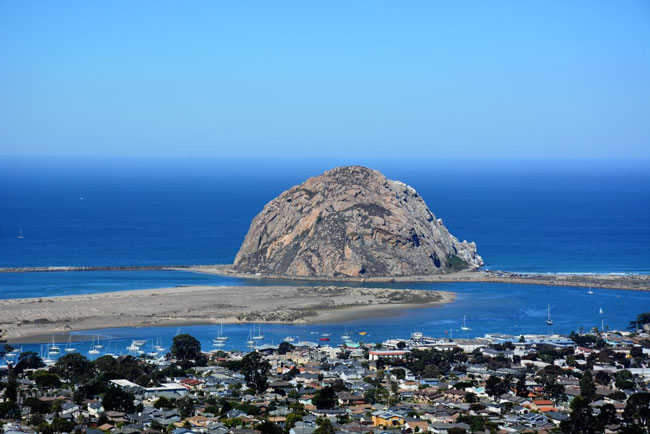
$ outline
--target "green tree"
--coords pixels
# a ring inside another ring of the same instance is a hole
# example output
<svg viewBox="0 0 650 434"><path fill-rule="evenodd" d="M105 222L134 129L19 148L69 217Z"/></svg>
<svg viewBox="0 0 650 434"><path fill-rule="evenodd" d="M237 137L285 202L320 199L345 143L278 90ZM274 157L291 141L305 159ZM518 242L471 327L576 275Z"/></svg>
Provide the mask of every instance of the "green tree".
<svg viewBox="0 0 650 434"><path fill-rule="evenodd" d="M596 389L590 370L586 370L580 380L580 394L583 399L588 403L590 403L595 395Z"/></svg>
<svg viewBox="0 0 650 434"><path fill-rule="evenodd" d="M256 394L264 392L268 386L268 378L271 367L268 361L264 359L260 353L256 352L251 352L242 358L241 372L244 376L247 386L255 391Z"/></svg>
<svg viewBox="0 0 650 434"><path fill-rule="evenodd" d="M612 424L617 424L618 421L616 409L613 405L608 403L602 406L599 413L598 418L599 424L604 427L604 426Z"/></svg>
<svg viewBox="0 0 650 434"><path fill-rule="evenodd" d="M316 406L319 409L330 409L334 407L336 403L336 395L333 386L327 386L316 392L312 399L312 404Z"/></svg>
<svg viewBox="0 0 650 434"><path fill-rule="evenodd" d="M37 369L45 366L42 360L38 354L34 352L29 351L20 354L19 358L14 368L14 372L20 373L27 369Z"/></svg>
<svg viewBox="0 0 650 434"><path fill-rule="evenodd" d="M509 386L506 382L502 380L498 377L490 376L486 382L486 386L485 389L487 394L493 397L496 397L508 392Z"/></svg>
<svg viewBox="0 0 650 434"><path fill-rule="evenodd" d="M63 356L58 359L55 365L54 370L60 377L76 384L84 383L94 377L94 366L86 357L78 353L71 353Z"/></svg>
<svg viewBox="0 0 650 434"><path fill-rule="evenodd" d="M629 327L631 329L635 330L642 327L646 324L650 324L650 312L644 312L646 313L642 313L638 314L636 320L631 321Z"/></svg>
<svg viewBox="0 0 650 434"><path fill-rule="evenodd" d="M334 434L335 430L330 420L326 418L318 418L317 421L318 426L313 432L313 434Z"/></svg>
<svg viewBox="0 0 650 434"><path fill-rule="evenodd" d="M285 432L277 425L269 421L264 421L256 426L256 430L262 434L282 434Z"/></svg>
<svg viewBox="0 0 650 434"><path fill-rule="evenodd" d="M16 402L12 400L7 400L7 401L0 403L0 419L16 419L20 417L20 409Z"/></svg>
<svg viewBox="0 0 650 434"><path fill-rule="evenodd" d="M641 429L641 432L650 432L650 392L640 392L632 395L628 398L625 409L623 414L623 418L626 423L626 425Z"/></svg>
<svg viewBox="0 0 650 434"><path fill-rule="evenodd" d="M131 413L135 411L134 398L134 394L117 387L110 387L104 395L102 402L103 407L108 411L120 411L128 413Z"/></svg>
<svg viewBox="0 0 650 434"><path fill-rule="evenodd" d="M59 378L56 374L43 370L38 370L40 371L36 371L32 374L32 378L35 382L38 387L44 389L57 388L61 386L61 382Z"/></svg>
<svg viewBox="0 0 650 434"><path fill-rule="evenodd" d="M278 354L281 355L287 354L287 353L292 351L294 348L294 346L288 342L283 342L279 344L278 350Z"/></svg>
<svg viewBox="0 0 650 434"><path fill-rule="evenodd" d="M561 423L560 427L565 434L595 434L600 431L598 422L594 417L588 400L578 396L571 402L571 412L569 418Z"/></svg>
<svg viewBox="0 0 650 434"><path fill-rule="evenodd" d="M184 397L177 401L177 407L182 419L192 416L194 412L194 404L193 400L189 397Z"/></svg>
<svg viewBox="0 0 650 434"><path fill-rule="evenodd" d="M181 334L174 337L171 351L172 356L178 360L197 360L202 358L200 342L190 335L188 334Z"/></svg>
<svg viewBox="0 0 650 434"><path fill-rule="evenodd" d="M154 402L153 406L157 409L161 409L168 410L174 408L174 404L167 398L163 396L161 396Z"/></svg>

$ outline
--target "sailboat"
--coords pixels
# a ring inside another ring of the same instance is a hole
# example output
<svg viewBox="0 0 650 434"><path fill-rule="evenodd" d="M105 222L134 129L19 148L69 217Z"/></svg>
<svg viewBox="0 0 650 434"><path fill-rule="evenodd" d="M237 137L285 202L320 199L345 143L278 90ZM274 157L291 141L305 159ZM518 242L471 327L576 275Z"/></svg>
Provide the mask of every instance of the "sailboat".
<svg viewBox="0 0 650 434"><path fill-rule="evenodd" d="M594 294L594 290L593 292L592 287L589 287L589 288L588 294Z"/></svg>
<svg viewBox="0 0 650 434"><path fill-rule="evenodd" d="M24 239L22 228L23 227L20 227L20 231L18 236L16 237L19 239Z"/></svg>
<svg viewBox="0 0 650 434"><path fill-rule="evenodd" d="M547 325L553 325L553 320L551 319L550 310L550 305L548 305L547 319L546 322Z"/></svg>
<svg viewBox="0 0 650 434"><path fill-rule="evenodd" d="M603 307L600 307L599 311L599 315L600 313L601 315L605 313L604 312L602 308Z"/></svg>
<svg viewBox="0 0 650 434"><path fill-rule="evenodd" d="M252 336L253 334L253 332L251 331L249 331L248 339L246 342L247 346L251 347L255 346L255 342L256 343Z"/></svg>
<svg viewBox="0 0 650 434"><path fill-rule="evenodd" d="M162 345L162 339L160 338L156 338L156 344L154 347L156 351L160 352L164 351L164 347Z"/></svg>
<svg viewBox="0 0 650 434"><path fill-rule="evenodd" d="M255 340L263 340L265 336L264 335L261 331L261 325L259 325L259 330L258 334L253 336L252 339Z"/></svg>
<svg viewBox="0 0 650 434"><path fill-rule="evenodd" d="M91 343L90 349L88 352L88 354L95 355L100 354L100 352L96 345L94 336L93 335L92 345Z"/></svg>
<svg viewBox="0 0 650 434"><path fill-rule="evenodd" d="M65 352L71 353L76 351L76 348L73 347L71 343L71 335L69 335L69 338L65 348Z"/></svg>
<svg viewBox="0 0 650 434"><path fill-rule="evenodd" d="M55 345L54 336L52 338L52 343L49 347L48 350L48 354L58 354L60 353L60 349L59 347Z"/></svg>
<svg viewBox="0 0 650 434"><path fill-rule="evenodd" d="M344 341L348 341L352 338L348 335L347 329L347 325L345 328L344 335L341 336L341 339Z"/></svg>
<svg viewBox="0 0 650 434"><path fill-rule="evenodd" d="M214 342L215 344L218 342L224 342L228 340L228 338L227 336L223 336L223 323L221 323L219 333L218 331L218 335L215 339Z"/></svg>
<svg viewBox="0 0 650 434"><path fill-rule="evenodd" d="M463 319L463 325L461 326L461 330L466 331L468 331L472 329L466 325L466 317L464 314Z"/></svg>

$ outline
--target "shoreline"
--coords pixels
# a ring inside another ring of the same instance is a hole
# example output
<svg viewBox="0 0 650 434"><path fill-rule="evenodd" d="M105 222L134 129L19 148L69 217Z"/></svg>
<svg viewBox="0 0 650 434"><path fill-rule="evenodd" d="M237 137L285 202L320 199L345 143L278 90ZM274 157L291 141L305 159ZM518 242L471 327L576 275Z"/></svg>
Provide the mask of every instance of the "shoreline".
<svg viewBox="0 0 650 434"><path fill-rule="evenodd" d="M650 275L638 274L625 274L553 273L522 273L491 270L468 270L436 275L383 277L365 277L361 278L349 277L329 277L325 278L317 277L299 277L275 275L258 275L235 272L230 265L217 265L215 266L195 266L184 268L183 271L257 280L267 279L274 280L342 282L383 283L423 283L468 282L519 284L548 286L597 288L604 289L615 289L642 291L650 291Z"/></svg>
<svg viewBox="0 0 650 434"><path fill-rule="evenodd" d="M200 325L226 323L277 323L296 324L333 323L345 320L382 316L396 311L436 306L454 301L456 295L450 292L373 288L355 288L331 286L312 287L264 286L225 287L211 286L191 286L159 289L145 289L93 294L34 298L0 300L0 329L5 330L5 338L8 342L16 344L42 343L50 341L53 335L68 337L71 332L88 331L88 336L92 335L92 330L110 328Z"/></svg>
<svg viewBox="0 0 650 434"><path fill-rule="evenodd" d="M436 275L384 277L364 277L360 278L350 277L298 277L279 275L263 275L240 273L233 270L231 265L145 265L141 266L66 266L44 267L10 267L0 268L0 273L76 272L83 271L89 272L96 271L182 271L254 280L319 281L334 284L343 284L347 282L380 283L427 283L450 282L471 282L517 284L572 287L588 287L606 289L617 289L643 291L650 291L650 274L610 274L588 273L531 273L490 270L468 270Z"/></svg>

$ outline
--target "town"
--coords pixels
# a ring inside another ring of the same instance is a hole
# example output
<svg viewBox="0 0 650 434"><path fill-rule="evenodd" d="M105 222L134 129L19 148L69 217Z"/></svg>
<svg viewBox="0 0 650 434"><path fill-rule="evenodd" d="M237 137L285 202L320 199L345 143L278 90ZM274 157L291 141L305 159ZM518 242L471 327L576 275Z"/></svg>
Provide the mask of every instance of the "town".
<svg viewBox="0 0 650 434"><path fill-rule="evenodd" d="M338 347L302 342L257 346L252 352L202 350L200 343L188 334L177 335L166 357L103 356L91 361L80 353L65 354L47 368L37 353L18 353L6 343L0 353L4 361L0 373L0 426L5 434L72 432L128 434L145 432L230 434L439 433L650 433L650 313L643 313L624 331L573 332L569 335L492 335L471 339L432 338L416 333L406 339L376 343L348 342Z"/></svg>

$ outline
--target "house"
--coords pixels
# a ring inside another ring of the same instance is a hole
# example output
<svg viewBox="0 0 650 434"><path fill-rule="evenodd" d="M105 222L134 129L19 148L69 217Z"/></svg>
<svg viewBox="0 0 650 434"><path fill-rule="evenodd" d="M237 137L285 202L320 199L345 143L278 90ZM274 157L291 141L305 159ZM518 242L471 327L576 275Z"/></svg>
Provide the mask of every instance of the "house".
<svg viewBox="0 0 650 434"><path fill-rule="evenodd" d="M397 412L392 411L388 410L379 410L371 413L373 425L377 427L390 427L403 426L405 422L405 416Z"/></svg>
<svg viewBox="0 0 650 434"><path fill-rule="evenodd" d="M534 400L530 405L531 410L536 411L544 412L553 411L557 411L557 410L554 406L553 402L549 400Z"/></svg>

